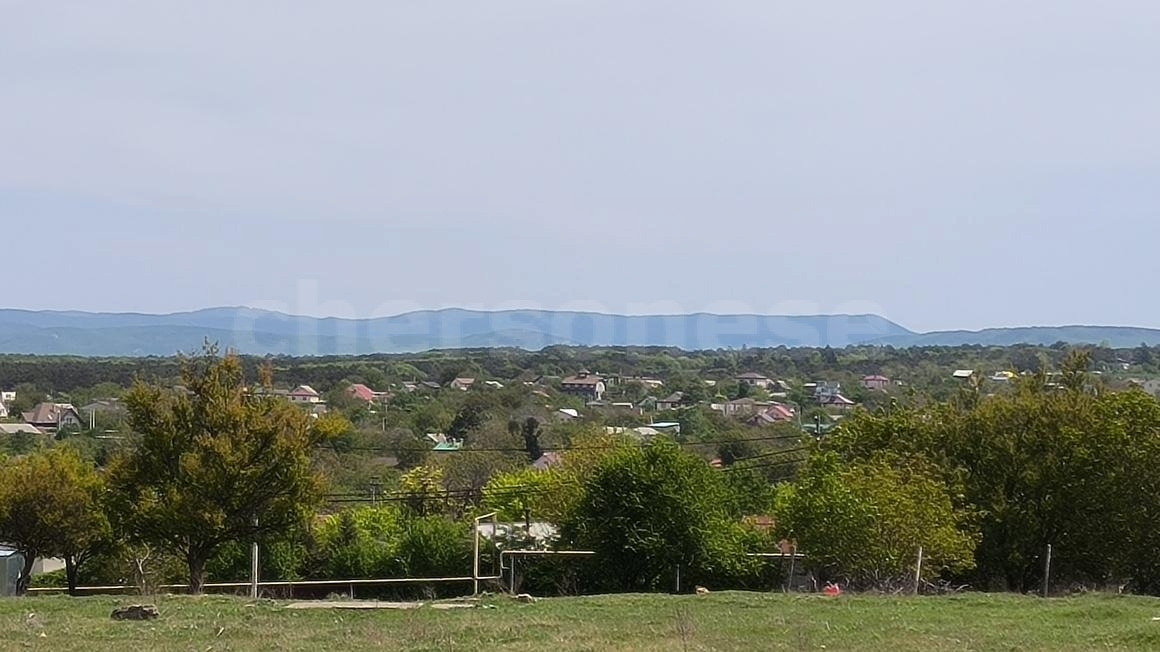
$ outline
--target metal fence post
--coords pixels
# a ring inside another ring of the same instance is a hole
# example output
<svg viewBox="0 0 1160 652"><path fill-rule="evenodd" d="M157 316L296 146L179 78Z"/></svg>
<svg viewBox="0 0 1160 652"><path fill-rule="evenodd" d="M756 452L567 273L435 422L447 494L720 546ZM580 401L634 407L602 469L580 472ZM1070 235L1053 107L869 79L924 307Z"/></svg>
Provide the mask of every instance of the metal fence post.
<svg viewBox="0 0 1160 652"><path fill-rule="evenodd" d="M257 538L258 517L253 517L253 524L255 531L251 549L251 580L250 595L251 599L257 599L259 594L259 579L260 574L259 557L259 546Z"/></svg>
<svg viewBox="0 0 1160 652"><path fill-rule="evenodd" d="M923 547L920 545L917 552L917 559L914 582L914 592L917 596L919 592L921 584L921 577L923 562Z"/></svg>
<svg viewBox="0 0 1160 652"><path fill-rule="evenodd" d="M791 554L790 552L791 561L786 586L786 592L792 591L793 586L793 582L797 552L797 547L795 545L791 547Z"/></svg>

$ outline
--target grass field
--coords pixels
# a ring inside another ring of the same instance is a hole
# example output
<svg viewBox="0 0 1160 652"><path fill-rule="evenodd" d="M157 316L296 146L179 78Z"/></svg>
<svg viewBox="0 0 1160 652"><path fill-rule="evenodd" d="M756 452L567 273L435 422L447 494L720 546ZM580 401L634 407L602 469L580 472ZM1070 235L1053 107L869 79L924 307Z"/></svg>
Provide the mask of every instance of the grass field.
<svg viewBox="0 0 1160 652"><path fill-rule="evenodd" d="M947 597L896 598L892 597L715 593L703 596L632 595L548 599L524 605L503 597L486 598L474 609L437 610L427 606L413 610L290 610L285 603L237 598L168 596L154 599L162 618L149 622L112 622L110 610L135 600L109 597L69 598L62 596L0 599L0 649L5 650L320 650L400 649L405 650L531 650L555 652L586 650L979 650L1160 650L1160 601L1150 598L1096 595L1046 600L1024 596L969 594Z"/></svg>

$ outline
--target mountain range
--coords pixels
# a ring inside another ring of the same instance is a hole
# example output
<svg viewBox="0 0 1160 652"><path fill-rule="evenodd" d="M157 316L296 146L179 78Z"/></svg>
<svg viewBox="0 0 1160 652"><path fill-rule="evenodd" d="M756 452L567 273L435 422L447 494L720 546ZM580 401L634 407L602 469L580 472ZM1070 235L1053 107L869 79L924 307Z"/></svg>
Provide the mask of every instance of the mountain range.
<svg viewBox="0 0 1160 652"><path fill-rule="evenodd" d="M788 316L695 314L630 316L583 312L540 310L483 311L459 309L428 310L372 319L315 318L241 307L217 308L170 314L113 313L0 309L0 353L100 356L166 356L198 349L205 339L248 354L319 355L393 353L452 348L515 347L534 350L553 345L604 346L666 346L689 350L704 349L781 346L840 347L863 344L890 345L895 347L978 344L999 346L1019 344L1104 343L1117 348L1160 344L1160 329L1094 326L1029 327L918 333L877 315L832 315Z"/></svg>

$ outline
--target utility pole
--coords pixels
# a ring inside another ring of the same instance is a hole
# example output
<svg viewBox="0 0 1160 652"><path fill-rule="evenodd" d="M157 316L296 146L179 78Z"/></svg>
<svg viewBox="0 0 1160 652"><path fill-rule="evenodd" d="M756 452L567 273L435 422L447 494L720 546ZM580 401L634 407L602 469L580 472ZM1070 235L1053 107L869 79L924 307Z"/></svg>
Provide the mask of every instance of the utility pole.
<svg viewBox="0 0 1160 652"><path fill-rule="evenodd" d="M371 497L372 507L377 507L377 503L379 492L382 486L381 478L377 475L371 477Z"/></svg>

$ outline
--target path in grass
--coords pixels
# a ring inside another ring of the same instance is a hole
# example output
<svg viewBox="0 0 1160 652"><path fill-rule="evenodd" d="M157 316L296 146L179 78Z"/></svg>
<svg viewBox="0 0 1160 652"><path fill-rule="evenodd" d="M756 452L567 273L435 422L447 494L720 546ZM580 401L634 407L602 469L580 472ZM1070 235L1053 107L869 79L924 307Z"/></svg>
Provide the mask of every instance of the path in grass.
<svg viewBox="0 0 1160 652"><path fill-rule="evenodd" d="M704 596L630 595L547 599L528 605L497 597L474 609L352 610L291 610L282 603L237 598L168 596L154 599L163 616L153 622L114 622L108 617L113 608L134 600L108 597L68 598L63 596L0 599L0 649L5 650L337 650L348 651L372 648L416 650L531 650L553 652L585 650L914 650L1160 650L1160 601L1139 597L1094 595L1046 600L1025 596L970 594L946 597L900 598L873 596L820 596L736 593L715 593Z"/></svg>

